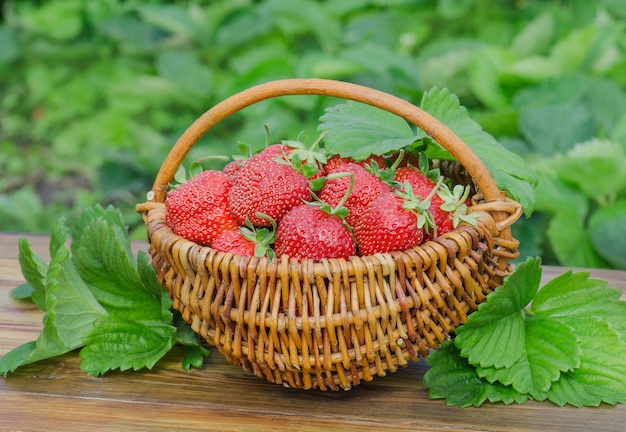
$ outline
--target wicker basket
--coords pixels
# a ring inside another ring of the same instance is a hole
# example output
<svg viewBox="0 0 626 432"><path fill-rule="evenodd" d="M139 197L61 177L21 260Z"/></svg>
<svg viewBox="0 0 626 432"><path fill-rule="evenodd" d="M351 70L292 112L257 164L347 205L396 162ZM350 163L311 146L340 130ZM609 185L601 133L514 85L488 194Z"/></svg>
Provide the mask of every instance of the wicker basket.
<svg viewBox="0 0 626 432"><path fill-rule="evenodd" d="M137 206L146 224L151 253L159 281L172 297L174 306L197 333L217 348L230 362L272 382L296 388L329 390L346 389L397 369L437 348L502 281L512 270L508 260L518 257L518 241L512 237L510 228L522 212L520 204L503 195L478 157L453 133L433 117L406 101L373 89L344 82L316 79L291 79L271 82L250 88L221 102L199 117L180 137L161 167L147 201ZM412 249L349 259L295 260L285 256L270 260L264 257L249 257L216 251L176 236L165 223L165 200L169 183L188 152L198 139L218 122L248 106L266 99L288 95L327 95L369 104L393 113L420 127L457 159L461 168L451 170L473 184L476 191L469 210L481 214L477 227L465 225Z"/></svg>

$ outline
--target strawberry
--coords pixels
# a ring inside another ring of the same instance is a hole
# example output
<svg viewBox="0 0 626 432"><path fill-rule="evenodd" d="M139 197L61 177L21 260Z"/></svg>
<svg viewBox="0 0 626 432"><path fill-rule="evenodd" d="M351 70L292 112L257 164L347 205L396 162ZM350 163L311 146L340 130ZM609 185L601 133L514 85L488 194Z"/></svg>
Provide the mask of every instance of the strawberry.
<svg viewBox="0 0 626 432"><path fill-rule="evenodd" d="M166 224L177 234L189 240L205 245L211 245L216 236L224 231L236 229L239 225L229 210L228 206L227 195L231 187L231 182L228 176L220 171L206 170L182 184L168 194L165 201L166 211Z"/></svg>
<svg viewBox="0 0 626 432"><path fill-rule="evenodd" d="M391 188L374 175L370 173L362 166L353 162L345 162L336 166L328 175L326 183L320 191L318 195L320 200L327 203L331 206L337 206L346 193L350 184L350 178L345 176L333 178L333 175L341 173L352 173L353 177L353 187L352 192L345 202L345 206L349 211L346 220L349 225L353 227L357 220L373 199L387 192L391 191Z"/></svg>
<svg viewBox="0 0 626 432"><path fill-rule="evenodd" d="M394 181L402 185L406 180L410 183L415 193L421 195L427 196L435 186L435 183L423 173L423 172L416 168L411 166L399 167L395 171Z"/></svg>
<svg viewBox="0 0 626 432"><path fill-rule="evenodd" d="M226 164L224 168L223 167L223 172L231 178L231 179L234 178L246 161L242 159L235 159Z"/></svg>
<svg viewBox="0 0 626 432"><path fill-rule="evenodd" d="M408 182L411 186L413 194L418 198L424 200L428 198L437 185L421 171L414 167L410 166L402 166L396 169L394 179L400 186L398 186L399 190L405 191L405 182ZM437 194L433 194L430 198L430 205L428 207L429 213L428 218L429 222L425 228L425 234L424 241L430 240L437 236L450 231L453 229L452 222L452 217L446 212L441 211L441 205L443 201Z"/></svg>
<svg viewBox="0 0 626 432"><path fill-rule="evenodd" d="M422 172L416 168L409 166L407 167L400 167L396 170L394 180L401 185L399 189L403 192L406 188L405 181L410 184L413 195L423 200L430 199L427 217L428 221L425 227L425 234L424 241L431 240L438 236L451 231L457 226L460 221L471 223L475 221L475 217L466 214L468 202L467 197L470 190L457 185L452 192L445 184L440 181L436 184Z"/></svg>
<svg viewBox="0 0 626 432"><path fill-rule="evenodd" d="M423 229L418 227L418 215L416 211L403 208L405 201L394 192L389 191L374 199L358 219L354 227L354 233L361 255L365 256L377 253L398 250L405 250L421 244L424 234Z"/></svg>
<svg viewBox="0 0 626 432"><path fill-rule="evenodd" d="M245 226L238 227L240 229L225 231L217 236L211 246L215 250L226 252L232 252L236 254L251 256L267 256L272 259L275 255L271 246L275 239L276 226L276 222L267 217L271 224L272 229L254 227L248 220ZM265 217L263 214L259 216Z"/></svg>
<svg viewBox="0 0 626 432"><path fill-rule="evenodd" d="M233 179L233 184L228 194L229 207L236 220L243 225L247 219L255 226L270 226L268 219L258 216L257 213L262 213L278 223L287 211L304 201L310 200L311 194L307 178L292 167L290 163L284 160L284 155L289 151L288 147L281 144L276 144L268 147L245 162Z"/></svg>
<svg viewBox="0 0 626 432"><path fill-rule="evenodd" d="M376 162L377 167L380 169L384 168L386 164L384 157L380 155L376 155L372 154L364 160L356 161L349 157L341 157L338 155L333 155L327 162L324 167L325 172L328 173L332 172L340 165L344 163L351 162L361 165L365 168L373 162Z"/></svg>
<svg viewBox="0 0 626 432"><path fill-rule="evenodd" d="M254 256L256 243L246 238L239 229L225 231L223 232L216 237L211 246L214 250L225 252L232 252L239 255Z"/></svg>
<svg viewBox="0 0 626 432"><path fill-rule="evenodd" d="M351 233L340 217L335 214L330 214L326 211L321 206L309 203L303 203L290 210L278 225L276 235L275 252L278 257L284 254L297 259L348 258L356 254L356 248Z"/></svg>

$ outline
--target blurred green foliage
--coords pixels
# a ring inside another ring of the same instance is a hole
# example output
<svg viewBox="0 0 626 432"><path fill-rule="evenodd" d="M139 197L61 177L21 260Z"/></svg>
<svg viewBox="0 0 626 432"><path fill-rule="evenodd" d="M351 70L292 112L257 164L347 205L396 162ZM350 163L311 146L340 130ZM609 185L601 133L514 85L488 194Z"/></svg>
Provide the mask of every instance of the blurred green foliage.
<svg viewBox="0 0 626 432"><path fill-rule="evenodd" d="M195 118L227 96L258 83L281 78L310 77L339 79L367 85L418 103L423 92L434 86L447 87L458 95L475 120L504 144L530 160L540 176L536 214L515 224L516 236L521 240L522 257L541 254L546 264L626 268L626 3L621 0L360 0L324 1L302 0L4 0L0 15L0 231L50 232L59 215L74 219L85 206L113 203L121 209L136 238L144 237L144 229L133 205L144 200L159 167L174 141ZM323 98L298 96L262 102L221 123L194 148L189 160L209 154L234 154L240 141L257 148L265 143L264 125L268 126L274 139L294 139L303 131L316 136L317 120L325 107L338 102Z"/></svg>

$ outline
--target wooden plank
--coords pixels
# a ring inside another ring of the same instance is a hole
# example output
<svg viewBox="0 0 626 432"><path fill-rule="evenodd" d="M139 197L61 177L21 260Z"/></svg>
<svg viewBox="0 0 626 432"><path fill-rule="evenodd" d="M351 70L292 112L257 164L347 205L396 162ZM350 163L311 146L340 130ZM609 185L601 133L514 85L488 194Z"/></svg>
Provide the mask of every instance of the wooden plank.
<svg viewBox="0 0 626 432"><path fill-rule="evenodd" d="M214 349L201 370L184 371L180 366L182 351L175 348L150 371L115 371L100 377L90 376L80 370L80 360L75 352L50 360L26 366L0 380L0 404L3 408L1 429L9 431L58 431L94 429L100 431L199 431L203 430L310 431L324 429L336 431L474 431L483 430L506 431L587 430L621 431L626 417L626 406L587 408L558 407L550 403L529 402L523 405L487 404L479 408L448 407L443 400L430 400L421 380L428 367L423 361L345 392L327 392L286 389L253 376L230 364ZM21 344L35 339L41 328L42 313L28 303L17 302L9 296L9 290L23 281L17 261L17 235L0 233L0 356ZM611 285L626 291L626 272L593 270L593 275L609 280ZM28 236L33 249L47 257L48 237ZM558 268L545 268L544 281L565 271ZM144 248L143 242L136 242L133 247Z"/></svg>

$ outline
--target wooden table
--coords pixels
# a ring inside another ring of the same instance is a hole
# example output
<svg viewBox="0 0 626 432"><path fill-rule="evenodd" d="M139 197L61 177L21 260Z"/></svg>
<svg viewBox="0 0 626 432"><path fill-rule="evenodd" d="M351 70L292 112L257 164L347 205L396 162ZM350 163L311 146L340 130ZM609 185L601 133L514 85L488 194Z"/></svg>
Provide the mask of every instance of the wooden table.
<svg viewBox="0 0 626 432"><path fill-rule="evenodd" d="M443 400L430 400L421 379L428 367L423 361L371 382L362 384L347 392L327 392L286 389L248 374L228 364L214 348L202 370L185 371L180 367L181 351L173 350L150 371L111 372L102 377L92 377L79 369L79 358L75 352L52 360L26 366L0 380L0 431L266 431L447 431L622 431L626 428L626 405L587 408L559 407L549 402L518 405L486 404L478 408L448 407ZM17 259L19 235L0 233L0 356L21 344L36 339L40 331L43 313L30 304L16 301L9 296L9 290L24 282ZM592 275L609 281L611 286L626 290L626 271L591 270ZM47 258L48 237L28 235L34 250ZM544 267L544 282L563 272L564 268ZM144 244L137 241L135 248L143 248Z"/></svg>

